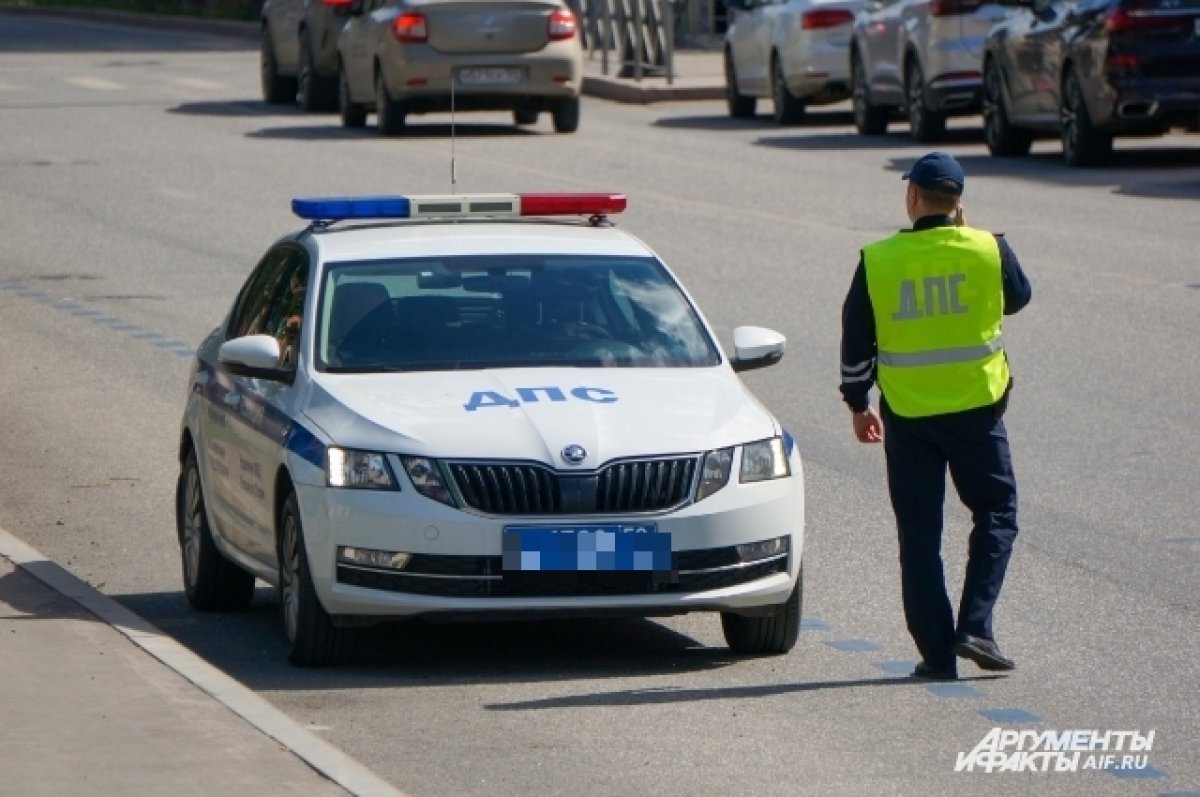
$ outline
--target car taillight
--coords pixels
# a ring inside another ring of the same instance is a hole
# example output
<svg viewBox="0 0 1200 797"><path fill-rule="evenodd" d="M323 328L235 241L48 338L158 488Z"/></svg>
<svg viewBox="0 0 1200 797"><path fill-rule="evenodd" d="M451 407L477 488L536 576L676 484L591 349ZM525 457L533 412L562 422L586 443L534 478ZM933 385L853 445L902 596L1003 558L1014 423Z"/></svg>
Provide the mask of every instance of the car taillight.
<svg viewBox="0 0 1200 797"><path fill-rule="evenodd" d="M804 13L801 17L801 28L807 30L830 28L853 22L854 16L848 9L812 9Z"/></svg>
<svg viewBox="0 0 1200 797"><path fill-rule="evenodd" d="M932 0L930 7L931 15L938 16L964 15L973 13L985 4L984 0Z"/></svg>
<svg viewBox="0 0 1200 797"><path fill-rule="evenodd" d="M1105 15L1103 25L1105 32L1114 33L1138 29L1157 29L1175 27L1186 21L1189 16L1182 14L1144 12L1137 10L1127 10L1123 8L1117 8L1110 11Z"/></svg>
<svg viewBox="0 0 1200 797"><path fill-rule="evenodd" d="M393 32L396 39L403 43L425 43L428 39L428 29L425 17L420 12L404 12L397 17L393 24Z"/></svg>
<svg viewBox="0 0 1200 797"><path fill-rule="evenodd" d="M577 29L577 23L574 14L566 9L556 9L549 18L549 39L553 41L570 39L575 36Z"/></svg>
<svg viewBox="0 0 1200 797"><path fill-rule="evenodd" d="M341 9L348 8L351 4L353 0L322 0L322 5L329 7Z"/></svg>

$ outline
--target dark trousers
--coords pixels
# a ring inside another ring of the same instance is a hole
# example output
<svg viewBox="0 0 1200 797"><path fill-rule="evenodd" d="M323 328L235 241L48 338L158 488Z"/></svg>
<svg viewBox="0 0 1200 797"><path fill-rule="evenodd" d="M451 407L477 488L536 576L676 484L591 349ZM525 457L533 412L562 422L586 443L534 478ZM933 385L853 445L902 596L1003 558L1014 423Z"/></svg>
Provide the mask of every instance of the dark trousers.
<svg viewBox="0 0 1200 797"><path fill-rule="evenodd" d="M923 659L938 670L955 668L953 649L958 633L993 639L992 618L1017 532L1017 491L1005 427L992 406L959 413L922 418L899 418L881 401L889 491L898 529L903 601L907 626ZM964 505L972 512L974 526L969 539L969 552L957 623L947 594L941 550L946 469Z"/></svg>

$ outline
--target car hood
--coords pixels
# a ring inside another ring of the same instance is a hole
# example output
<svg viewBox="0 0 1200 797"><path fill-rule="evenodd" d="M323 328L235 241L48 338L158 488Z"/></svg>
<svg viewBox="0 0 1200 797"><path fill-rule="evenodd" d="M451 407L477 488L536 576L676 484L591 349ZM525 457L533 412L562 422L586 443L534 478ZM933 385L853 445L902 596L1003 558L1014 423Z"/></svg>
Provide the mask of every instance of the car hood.
<svg viewBox="0 0 1200 797"><path fill-rule="evenodd" d="M773 418L727 367L695 369L516 369L400 374L317 374L305 412L338 446L448 458L533 460L564 468L563 448L578 444L587 454L574 468L590 469L617 458L703 451L769 437L778 432Z"/></svg>

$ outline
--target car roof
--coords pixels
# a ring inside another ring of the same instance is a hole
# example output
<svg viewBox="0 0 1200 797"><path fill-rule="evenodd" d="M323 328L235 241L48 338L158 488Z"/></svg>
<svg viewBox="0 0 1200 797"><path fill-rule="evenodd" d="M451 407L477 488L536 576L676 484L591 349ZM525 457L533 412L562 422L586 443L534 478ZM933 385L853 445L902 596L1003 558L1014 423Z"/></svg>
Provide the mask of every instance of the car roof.
<svg viewBox="0 0 1200 797"><path fill-rule="evenodd" d="M297 239L307 239L316 250L321 263L395 258L492 254L525 254L600 255L646 257L653 254L649 248L635 237L610 225L593 225L577 222L519 220L495 221L456 220L452 221L410 221L373 224L349 224L326 227L313 226L298 234Z"/></svg>

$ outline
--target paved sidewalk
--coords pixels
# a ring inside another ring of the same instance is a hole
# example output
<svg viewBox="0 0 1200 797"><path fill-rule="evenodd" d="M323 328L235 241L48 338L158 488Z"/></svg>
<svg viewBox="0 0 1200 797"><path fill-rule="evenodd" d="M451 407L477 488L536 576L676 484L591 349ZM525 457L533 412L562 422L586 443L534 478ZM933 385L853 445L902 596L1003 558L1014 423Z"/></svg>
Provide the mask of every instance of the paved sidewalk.
<svg viewBox="0 0 1200 797"><path fill-rule="evenodd" d="M609 59L607 76L603 70L604 64L601 51L584 54L583 94L625 103L650 103L663 101L724 100L725 92L723 56L721 50L685 50L674 53L674 77L669 82L665 76L648 76L641 79L618 77L622 65L613 58Z"/></svg>
<svg viewBox="0 0 1200 797"><path fill-rule="evenodd" d="M170 638L0 529L0 795L26 797L73 795L109 797L233 795L331 797L348 794L402 797L401 793Z"/></svg>

